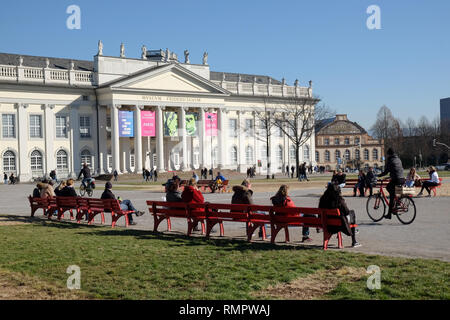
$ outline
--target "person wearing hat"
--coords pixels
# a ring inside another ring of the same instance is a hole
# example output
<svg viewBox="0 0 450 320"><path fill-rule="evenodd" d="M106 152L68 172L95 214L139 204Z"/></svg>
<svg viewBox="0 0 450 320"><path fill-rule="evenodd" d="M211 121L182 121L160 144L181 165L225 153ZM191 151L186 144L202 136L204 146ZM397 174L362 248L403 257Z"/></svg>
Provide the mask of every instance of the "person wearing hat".
<svg viewBox="0 0 450 320"><path fill-rule="evenodd" d="M131 225L136 225L137 223L133 221L132 213L133 213L137 216L142 216L145 212L136 210L131 201L127 199L128 200L121 200L118 196L117 200L119 200L121 210L133 211L134 212L128 214L128 218L130 226ZM111 182L107 181L105 185L105 189L101 196L101 199L112 199L116 200L116 196L111 192L112 186Z"/></svg>
<svg viewBox="0 0 450 320"><path fill-rule="evenodd" d="M391 219L392 212L394 207L395 191L395 186L402 185L406 182L403 176L404 171L401 160L391 147L387 151L387 159L385 169L379 176L380 177L387 175L389 172L391 180L387 185L386 189L389 193L390 197L389 198L389 207L388 214L386 217L387 219Z"/></svg>

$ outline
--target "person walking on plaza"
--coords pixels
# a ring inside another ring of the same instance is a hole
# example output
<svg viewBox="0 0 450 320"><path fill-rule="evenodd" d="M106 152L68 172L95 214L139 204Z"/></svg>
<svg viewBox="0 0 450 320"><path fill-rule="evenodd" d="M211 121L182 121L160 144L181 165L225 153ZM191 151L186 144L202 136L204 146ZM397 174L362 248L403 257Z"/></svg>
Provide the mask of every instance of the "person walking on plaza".
<svg viewBox="0 0 450 320"><path fill-rule="evenodd" d="M373 194L373 189L376 185L377 183L377 179L375 174L373 170L373 167L369 167L369 170L367 174L366 175L366 188L369 188L370 194L371 197Z"/></svg>
<svg viewBox="0 0 450 320"><path fill-rule="evenodd" d="M434 166L430 166L427 170L428 173L430 177L430 180L424 181L422 185L422 188L420 192L417 196L422 196L424 188L425 189L426 189L428 193L428 197L431 197L431 192L430 187L436 186L439 185L440 182L438 174L435 167Z"/></svg>
<svg viewBox="0 0 450 320"><path fill-rule="evenodd" d="M213 180L213 169L212 167L209 171L209 175L211 176L211 180Z"/></svg>
<svg viewBox="0 0 450 320"><path fill-rule="evenodd" d="M389 193L389 207L388 214L386 217L387 219L391 219L392 214L394 206L395 192L395 186L402 185L404 184L405 180L403 177L403 168L401 160L391 147L387 151L387 156L388 156L384 172L380 173L379 177L383 177L389 173L391 179L389 183L387 184L386 189Z"/></svg>
<svg viewBox="0 0 450 320"><path fill-rule="evenodd" d="M6 173L5 172L3 177L4 179L4 184L8 184L8 177Z"/></svg>
<svg viewBox="0 0 450 320"><path fill-rule="evenodd" d="M9 176L10 184L15 184L16 182L16 176L15 178L14 173L11 173L10 178Z"/></svg>
<svg viewBox="0 0 450 320"><path fill-rule="evenodd" d="M157 181L158 175L158 171L155 167L155 170L153 172L153 178L156 183Z"/></svg>
<svg viewBox="0 0 450 320"><path fill-rule="evenodd" d="M146 173L147 171L145 167L144 167L142 171L143 179L145 182L146 180Z"/></svg>
<svg viewBox="0 0 450 320"><path fill-rule="evenodd" d="M354 210L349 210L345 201L341 194L341 189L338 185L334 184L329 184L326 190L319 200L319 208L324 209L339 209L343 225L342 227L329 226L327 231L333 234L338 232L342 232L352 238L352 247L357 247L361 246L356 240L356 230L354 227L350 228L350 224L356 224L356 216Z"/></svg>
<svg viewBox="0 0 450 320"><path fill-rule="evenodd" d="M114 181L117 181L118 179L118 174L117 170L114 170L113 174L114 178Z"/></svg>
<svg viewBox="0 0 450 320"><path fill-rule="evenodd" d="M145 175L145 181L148 182L150 181L151 177L151 173L150 171L146 169L144 173Z"/></svg>
<svg viewBox="0 0 450 320"><path fill-rule="evenodd" d="M128 200L121 200L119 196L118 201L119 199L120 205L121 210L132 211L134 212L128 214L128 220L130 225L136 225L137 223L133 221L132 213L133 215L133 213L137 216L141 216L146 212L136 210L131 201L127 199ZM107 181L105 185L105 189L101 196L101 199L112 199L116 200L116 198L112 191L111 192L112 186L111 182Z"/></svg>
<svg viewBox="0 0 450 320"><path fill-rule="evenodd" d="M291 179L294 177L295 167L293 164L291 167Z"/></svg>
<svg viewBox="0 0 450 320"><path fill-rule="evenodd" d="M196 171L194 171L192 177L193 178L197 181L195 182L198 183L199 179L198 175L194 172Z"/></svg>
<svg viewBox="0 0 450 320"><path fill-rule="evenodd" d="M287 176L288 178L290 175L290 170L289 165L286 165L286 172L285 173Z"/></svg>

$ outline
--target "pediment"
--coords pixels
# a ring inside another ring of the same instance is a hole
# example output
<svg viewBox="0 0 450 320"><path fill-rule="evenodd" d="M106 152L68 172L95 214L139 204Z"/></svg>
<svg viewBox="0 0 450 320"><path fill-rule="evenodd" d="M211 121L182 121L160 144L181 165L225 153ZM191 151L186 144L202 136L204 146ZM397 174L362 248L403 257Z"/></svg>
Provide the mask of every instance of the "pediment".
<svg viewBox="0 0 450 320"><path fill-rule="evenodd" d="M112 89L149 92L179 92L197 94L229 95L230 93L226 90L206 79L176 64L171 64L171 65L149 68L107 84Z"/></svg>
<svg viewBox="0 0 450 320"><path fill-rule="evenodd" d="M326 126L321 130L320 129L320 134L363 134L366 132L362 128L349 121L335 121L330 124Z"/></svg>

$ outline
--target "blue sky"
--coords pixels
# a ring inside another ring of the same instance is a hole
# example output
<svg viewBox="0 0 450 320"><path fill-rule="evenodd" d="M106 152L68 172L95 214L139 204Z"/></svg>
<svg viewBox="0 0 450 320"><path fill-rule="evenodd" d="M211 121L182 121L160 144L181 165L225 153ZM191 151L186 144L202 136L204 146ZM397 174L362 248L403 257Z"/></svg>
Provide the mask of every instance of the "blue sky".
<svg viewBox="0 0 450 320"><path fill-rule="evenodd" d="M302 86L313 80L314 91L324 103L339 113L347 113L350 119L358 122L367 129L374 123L377 111L385 103L395 115L405 120L410 116L417 120L422 114L431 119L439 116L439 98L450 97L450 0L421 1L417 0L345 0L340 1L310 0L277 1L235 0L217 1L213 0L129 1L82 0L24 1L17 0L3 3L0 12L0 52L91 60L96 53L98 39L103 41L105 55L118 56L120 43L124 43L126 57L140 57L140 47L144 44L150 49L169 48L182 57L184 49L189 49L191 63L200 63L203 52L207 50L209 54L208 61L213 71L222 71L269 75L278 79L285 78L290 85L298 78ZM67 7L74 4L81 8L81 30L70 30L66 28ZM381 8L381 30L370 30L366 27L367 7L374 4Z"/></svg>

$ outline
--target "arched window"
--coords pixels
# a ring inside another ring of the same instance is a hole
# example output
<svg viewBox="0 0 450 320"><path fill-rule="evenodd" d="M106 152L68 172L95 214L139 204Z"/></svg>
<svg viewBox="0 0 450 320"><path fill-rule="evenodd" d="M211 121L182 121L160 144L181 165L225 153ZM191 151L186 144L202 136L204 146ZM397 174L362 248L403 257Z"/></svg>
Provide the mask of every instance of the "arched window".
<svg viewBox="0 0 450 320"><path fill-rule="evenodd" d="M42 173L43 169L43 164L41 151L35 150L31 153L30 159L31 165L31 171L34 172L39 171L37 172Z"/></svg>
<svg viewBox="0 0 450 320"><path fill-rule="evenodd" d="M3 168L4 172L9 173L14 172L15 174L16 168L16 158L14 152L7 150L3 155Z"/></svg>
<svg viewBox="0 0 450 320"><path fill-rule="evenodd" d="M289 150L289 154L290 162L295 163L296 161L296 150L294 145L290 145Z"/></svg>
<svg viewBox="0 0 450 320"><path fill-rule="evenodd" d="M378 160L378 151L377 149L373 149L372 152L373 160Z"/></svg>
<svg viewBox="0 0 450 320"><path fill-rule="evenodd" d="M360 150L356 149L358 150L355 150L355 157L358 161L360 158Z"/></svg>
<svg viewBox="0 0 450 320"><path fill-rule="evenodd" d="M369 150L368 149L364 149L364 160L369 160Z"/></svg>
<svg viewBox="0 0 450 320"><path fill-rule="evenodd" d="M305 145L303 149L304 159L305 160L310 160L310 153L309 149L310 150L308 145Z"/></svg>
<svg viewBox="0 0 450 320"><path fill-rule="evenodd" d="M315 160L316 162L320 162L320 158L319 153L317 150L315 153Z"/></svg>
<svg viewBox="0 0 450 320"><path fill-rule="evenodd" d="M325 160L326 162L330 162L330 151L326 150L325 153Z"/></svg>
<svg viewBox="0 0 450 320"><path fill-rule="evenodd" d="M283 162L283 147L280 145L278 145L276 156L276 157L278 164L284 163Z"/></svg>
<svg viewBox="0 0 450 320"><path fill-rule="evenodd" d="M350 160L350 152L347 148L347 150L345 150L345 160Z"/></svg>
<svg viewBox="0 0 450 320"><path fill-rule="evenodd" d="M57 169L59 170L63 170L63 171L68 169L68 157L66 151L62 150L59 150L57 153Z"/></svg>
<svg viewBox="0 0 450 320"><path fill-rule="evenodd" d="M231 163L233 164L237 164L238 162L238 157L237 148L238 147L235 146L231 147L230 155Z"/></svg>
<svg viewBox="0 0 450 320"><path fill-rule="evenodd" d="M254 164L253 155L253 148L249 145L248 147L247 145L246 152L246 162L248 165L252 165Z"/></svg>
<svg viewBox="0 0 450 320"><path fill-rule="evenodd" d="M336 162L340 157L341 159L341 154L339 150L336 150L335 153L335 158Z"/></svg>
<svg viewBox="0 0 450 320"><path fill-rule="evenodd" d="M91 154L89 150L86 149L81 152L81 164L82 166L85 162L87 164L90 169L92 166L92 158Z"/></svg>

